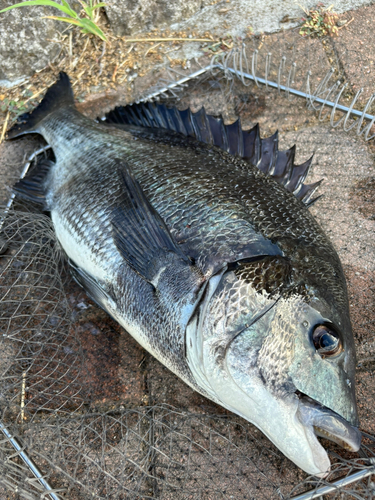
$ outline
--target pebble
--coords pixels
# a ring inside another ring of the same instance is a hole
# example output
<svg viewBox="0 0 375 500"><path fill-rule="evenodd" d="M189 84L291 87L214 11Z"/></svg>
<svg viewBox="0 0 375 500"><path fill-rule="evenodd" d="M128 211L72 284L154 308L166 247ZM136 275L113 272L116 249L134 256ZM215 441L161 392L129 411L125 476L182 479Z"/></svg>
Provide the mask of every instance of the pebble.
<svg viewBox="0 0 375 500"><path fill-rule="evenodd" d="M77 306L80 309L87 309L89 306L83 301L82 301L78 303Z"/></svg>

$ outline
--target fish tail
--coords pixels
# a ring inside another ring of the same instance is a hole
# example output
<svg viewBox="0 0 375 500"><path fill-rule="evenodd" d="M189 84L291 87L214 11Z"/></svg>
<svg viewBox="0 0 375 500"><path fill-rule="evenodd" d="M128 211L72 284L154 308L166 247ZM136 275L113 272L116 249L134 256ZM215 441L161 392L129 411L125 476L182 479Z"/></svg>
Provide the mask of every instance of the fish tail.
<svg viewBox="0 0 375 500"><path fill-rule="evenodd" d="M12 139L24 134L38 132L39 125L42 120L52 113L63 107L74 106L74 96L68 75L64 72L60 72L58 81L49 88L40 104L31 112L23 114L18 117L17 122L8 132L7 139Z"/></svg>

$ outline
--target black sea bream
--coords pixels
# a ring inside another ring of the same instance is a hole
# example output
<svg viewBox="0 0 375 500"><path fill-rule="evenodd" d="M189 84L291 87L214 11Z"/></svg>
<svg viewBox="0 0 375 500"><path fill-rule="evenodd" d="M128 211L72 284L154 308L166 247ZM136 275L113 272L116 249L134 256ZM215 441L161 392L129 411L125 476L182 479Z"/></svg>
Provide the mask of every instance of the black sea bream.
<svg viewBox="0 0 375 500"><path fill-rule="evenodd" d="M41 104L31 113L22 117L9 133L9 139L32 131L41 134L52 148L56 161L42 161L37 172L16 184L15 191L32 200L39 200L50 213L58 239L69 259L74 277L94 300L115 319L150 353L198 392L258 426L283 453L309 474L325 475L331 463L316 436L324 436L352 450L358 450L360 444L354 386L355 356L345 281L339 259L332 245L308 210L315 186L303 185L310 162L296 167L293 162L294 149L284 152L277 150L277 135L260 140L258 128L243 132L238 122L229 126L201 111L195 114L150 104L121 108L109 114L105 125L91 120L76 111L68 76L61 72L59 81L50 88Z"/></svg>

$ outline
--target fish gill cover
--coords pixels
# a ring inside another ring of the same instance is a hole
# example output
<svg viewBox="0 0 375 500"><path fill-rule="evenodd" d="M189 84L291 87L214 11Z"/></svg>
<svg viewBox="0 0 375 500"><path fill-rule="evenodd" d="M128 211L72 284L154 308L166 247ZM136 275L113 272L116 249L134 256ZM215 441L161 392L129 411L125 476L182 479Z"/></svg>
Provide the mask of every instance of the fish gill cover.
<svg viewBox="0 0 375 500"><path fill-rule="evenodd" d="M2 423L10 434L17 437L38 466L50 486L63 498L168 498L172 496L180 498L276 498L282 495L286 498L311 487L306 475L292 465L256 428L191 391L133 342L129 336L120 335L120 328L100 312L71 281L65 264L61 260L49 219L30 210L30 204L18 201L18 208L29 213L10 212L6 216L1 235L5 244L2 260L2 341L4 355L2 359ZM26 498L36 498L43 488L28 472L19 456L12 459L14 449L9 437L2 444L2 482L10 490L17 490ZM365 456L375 456L366 435L358 455L327 444L334 465L329 480L367 467ZM328 132L315 127L299 134L298 148L308 143L302 157L307 158L313 149L327 141ZM323 165L312 177L317 181L324 175L329 183L328 174L323 170L342 146L341 142L317 155ZM199 89L219 100L224 83L217 87L207 80L200 82ZM365 499L372 487L370 483L359 483L351 490ZM347 163L354 169L358 161L358 148L352 140L353 158L347 156ZM344 249L344 267L352 281L362 279L346 262ZM367 383L372 374L363 360L362 381ZM315 205L315 213L327 212L324 198ZM39 163L54 160L52 153L37 155ZM354 323L355 332L359 332L368 319ZM371 386L365 400L360 384L362 406L371 398ZM362 429L371 430L367 414ZM368 267L371 262L364 252L362 256ZM363 315L369 315L368 307L362 306ZM356 244L349 238L342 245ZM366 155L362 152L361 161L366 162ZM192 97L197 93L193 82ZM342 192L336 190L338 199Z"/></svg>

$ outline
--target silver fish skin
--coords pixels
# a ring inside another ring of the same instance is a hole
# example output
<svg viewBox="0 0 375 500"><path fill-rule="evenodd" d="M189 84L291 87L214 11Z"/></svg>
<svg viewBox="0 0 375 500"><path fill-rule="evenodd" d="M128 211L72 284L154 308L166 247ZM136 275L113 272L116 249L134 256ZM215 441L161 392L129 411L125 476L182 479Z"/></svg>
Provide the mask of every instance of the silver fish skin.
<svg viewBox="0 0 375 500"><path fill-rule="evenodd" d="M352 450L358 450L360 445L354 383L355 355L344 275L336 251L304 204L271 176L265 174L250 162L192 138L159 129L120 124L107 126L88 119L76 110L68 77L62 73L58 82L49 89L42 103L8 132L9 139L32 131L41 134L53 149L55 161L44 162L37 175L18 182L14 191L30 199L42 201L51 214L57 237L70 261L74 277L94 300L114 318L147 350L195 390L258 426L287 457L308 473L323 477L329 470L331 461L316 436L324 436Z"/></svg>

